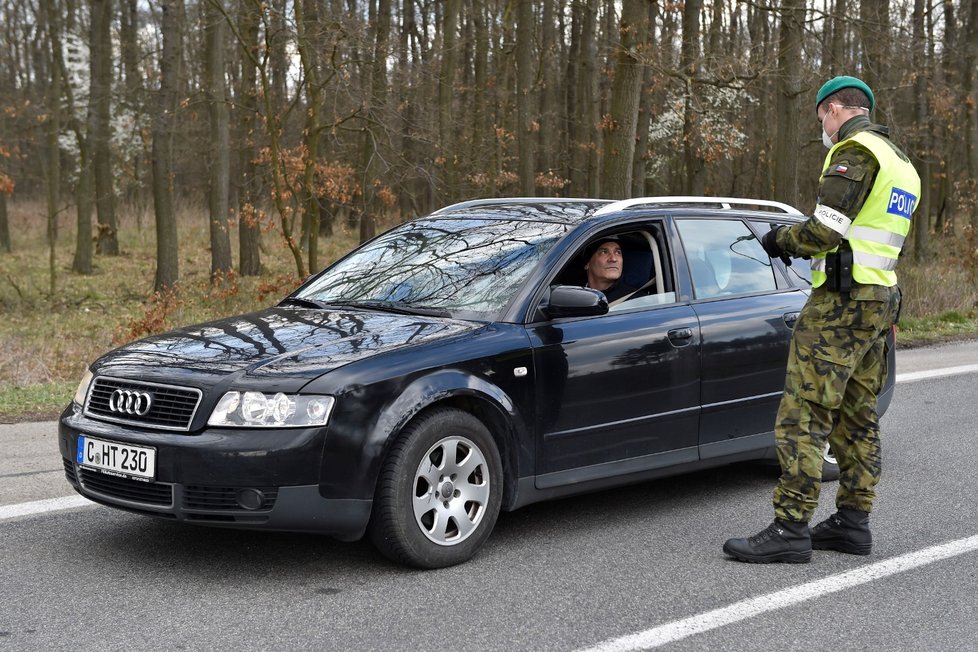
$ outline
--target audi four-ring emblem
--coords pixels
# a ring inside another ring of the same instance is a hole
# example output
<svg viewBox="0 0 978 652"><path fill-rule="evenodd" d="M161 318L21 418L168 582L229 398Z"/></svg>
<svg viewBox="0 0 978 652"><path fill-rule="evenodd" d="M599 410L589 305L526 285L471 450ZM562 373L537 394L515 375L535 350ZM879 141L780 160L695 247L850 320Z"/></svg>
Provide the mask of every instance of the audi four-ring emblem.
<svg viewBox="0 0 978 652"><path fill-rule="evenodd" d="M117 389L111 395L108 406L110 411L121 414L144 416L150 411L153 402L151 394L147 392L131 390Z"/></svg>

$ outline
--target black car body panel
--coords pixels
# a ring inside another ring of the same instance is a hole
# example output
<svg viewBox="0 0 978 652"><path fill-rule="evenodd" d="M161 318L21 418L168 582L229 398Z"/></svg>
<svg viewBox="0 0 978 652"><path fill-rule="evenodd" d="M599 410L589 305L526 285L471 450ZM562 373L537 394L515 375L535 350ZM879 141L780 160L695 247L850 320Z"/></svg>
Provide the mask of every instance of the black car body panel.
<svg viewBox="0 0 978 652"><path fill-rule="evenodd" d="M808 297L804 278L756 254L756 239L769 224L796 221L799 216L708 207L653 206L594 214L609 202L587 200L503 200L448 208L424 219L427 230L435 224L449 233L454 223L478 231L480 220L554 224L535 231L550 238L523 280L487 315L438 316L428 308L409 315L396 304L332 305L304 294L356 252L310 279L278 307L168 332L120 347L97 360L90 368L96 379L117 379L123 391L152 393L160 385L200 392L192 419L183 431L163 430L128 413L111 417L73 402L60 417L59 443L68 479L80 493L105 504L143 514L208 525L322 532L343 539L357 539L367 526L381 468L399 434L415 417L433 406L452 406L475 416L490 430L502 457L504 481L503 510L540 500L745 459L769 458L773 451L773 419L782 391L791 325ZM624 260L646 261L644 276L654 286L641 300L612 306L609 313L549 318L546 309L553 286L579 284L580 251L593 237L615 232L629 248ZM334 399L326 426L252 428L207 425L225 392L328 396ZM697 281L703 261L725 250L693 252L699 219L740 233L731 248L754 247L716 276L733 288L739 261L770 277L764 287L707 294ZM76 459L79 437L155 450L154 477L142 479L81 466ZM500 274L499 264L522 255L501 247L488 274ZM881 412L888 406L893 390L893 372L880 399ZM443 263L434 271L457 270L458 264Z"/></svg>

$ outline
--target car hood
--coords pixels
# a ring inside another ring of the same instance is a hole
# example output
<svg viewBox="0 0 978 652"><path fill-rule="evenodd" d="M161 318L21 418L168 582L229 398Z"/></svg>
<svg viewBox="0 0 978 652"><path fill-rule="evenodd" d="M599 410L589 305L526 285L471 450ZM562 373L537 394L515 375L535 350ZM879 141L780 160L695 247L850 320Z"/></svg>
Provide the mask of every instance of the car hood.
<svg viewBox="0 0 978 652"><path fill-rule="evenodd" d="M197 384L213 384L231 375L251 377L267 381L273 378L310 379L354 361L406 346L413 346L476 329L479 324L448 319L354 310L309 309L298 307L274 307L262 311L182 328L128 344L106 355L93 368L99 374L173 382L176 377L194 376Z"/></svg>

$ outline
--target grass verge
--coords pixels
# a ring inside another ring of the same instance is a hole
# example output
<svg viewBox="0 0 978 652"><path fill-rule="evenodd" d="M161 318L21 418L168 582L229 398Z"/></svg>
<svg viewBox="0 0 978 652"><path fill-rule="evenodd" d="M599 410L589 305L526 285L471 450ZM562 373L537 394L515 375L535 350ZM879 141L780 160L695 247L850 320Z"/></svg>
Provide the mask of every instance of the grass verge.
<svg viewBox="0 0 978 652"><path fill-rule="evenodd" d="M965 313L957 311L950 311L937 316L901 319L898 325L897 343L901 347L912 348L959 340L974 339L978 338L978 308Z"/></svg>
<svg viewBox="0 0 978 652"><path fill-rule="evenodd" d="M11 385L6 383L0 384L0 423L14 423L24 421L43 421L55 419L70 402L78 383L64 380L57 380L49 382L24 386Z"/></svg>

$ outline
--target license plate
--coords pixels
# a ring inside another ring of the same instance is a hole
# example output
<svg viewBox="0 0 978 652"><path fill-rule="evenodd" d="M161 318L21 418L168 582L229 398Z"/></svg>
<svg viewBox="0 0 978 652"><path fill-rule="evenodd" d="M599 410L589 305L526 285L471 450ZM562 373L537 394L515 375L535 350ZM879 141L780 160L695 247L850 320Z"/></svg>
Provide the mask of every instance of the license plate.
<svg viewBox="0 0 978 652"><path fill-rule="evenodd" d="M76 460L78 464L84 467L96 469L109 475L148 481L155 479L155 461L156 449L151 447L136 446L97 439L80 434L78 439Z"/></svg>

